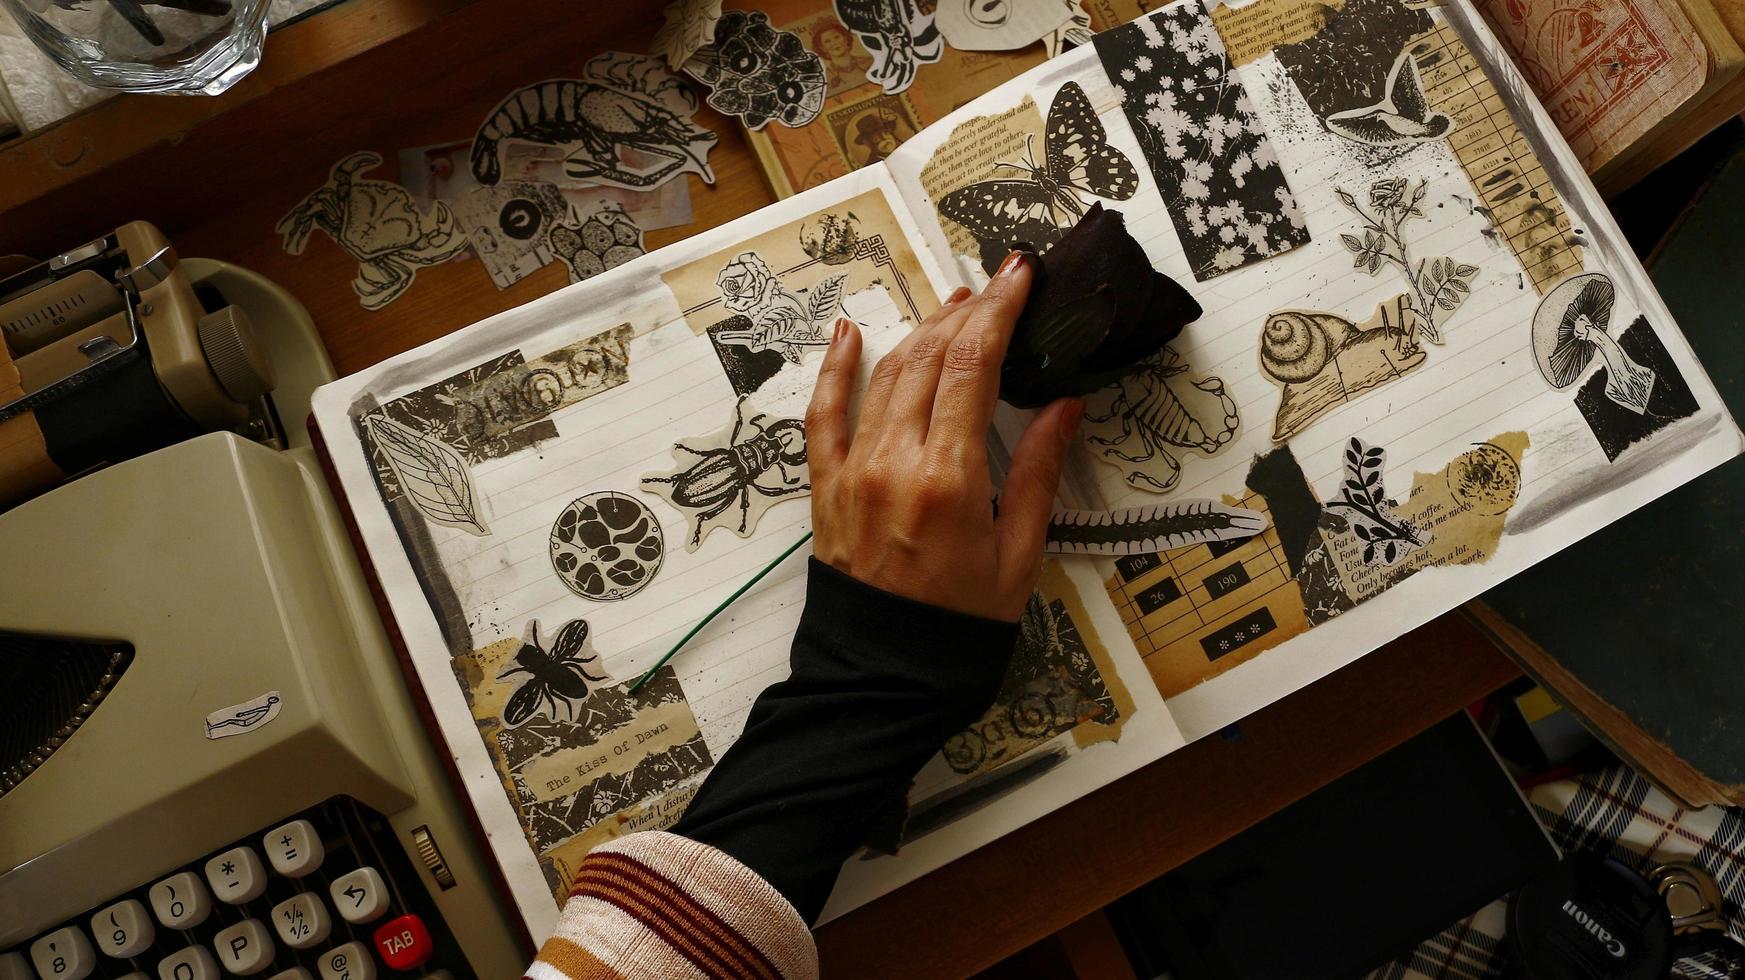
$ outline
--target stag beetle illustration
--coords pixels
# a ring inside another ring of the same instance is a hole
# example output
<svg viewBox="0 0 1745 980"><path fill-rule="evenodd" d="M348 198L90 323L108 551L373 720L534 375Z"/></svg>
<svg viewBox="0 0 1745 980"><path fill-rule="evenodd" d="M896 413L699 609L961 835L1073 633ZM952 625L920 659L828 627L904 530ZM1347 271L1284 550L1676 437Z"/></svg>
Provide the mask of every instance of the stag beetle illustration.
<svg viewBox="0 0 1745 980"><path fill-rule="evenodd" d="M726 446L701 450L676 442L674 448L699 457L693 465L670 475L643 477L643 485L666 485L665 493L674 505L691 512L695 525L689 544L697 547L708 524L737 502L740 512L738 534L745 536L753 493L774 499L811 491L810 482L789 470L806 464L804 423L797 419L781 419L768 423L766 414L746 415L747 403L743 396L737 404L733 429ZM760 482L773 473L778 482L775 487ZM747 426L755 430L742 440L741 435Z"/></svg>
<svg viewBox="0 0 1745 980"><path fill-rule="evenodd" d="M512 728L525 724L545 704L552 719L556 720L557 705L561 701L573 721L576 702L586 698L591 691L590 684L608 680L605 673L597 676L588 671L598 658L587 646L590 627L586 620L572 620L560 628L549 652L539 641L537 619L528 623L520 648L514 658L515 665L501 672L497 679L502 680L517 674L529 675L507 699L503 713L503 722Z"/></svg>

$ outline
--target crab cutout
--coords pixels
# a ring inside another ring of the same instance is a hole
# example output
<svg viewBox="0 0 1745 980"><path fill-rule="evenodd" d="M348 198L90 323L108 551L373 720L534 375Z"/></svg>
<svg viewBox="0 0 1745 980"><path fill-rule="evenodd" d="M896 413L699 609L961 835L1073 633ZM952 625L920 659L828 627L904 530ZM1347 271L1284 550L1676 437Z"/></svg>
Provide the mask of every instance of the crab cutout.
<svg viewBox="0 0 1745 980"><path fill-rule="evenodd" d="M456 229L453 217L446 205L438 201L429 215L422 214L406 188L388 181L360 179L359 175L380 165L383 158L371 151L359 151L334 164L327 183L311 193L275 225L287 253L300 256L312 230L321 229L360 264L352 285L365 309L378 310L394 300L410 286L417 269L446 262L467 247L468 239Z"/></svg>

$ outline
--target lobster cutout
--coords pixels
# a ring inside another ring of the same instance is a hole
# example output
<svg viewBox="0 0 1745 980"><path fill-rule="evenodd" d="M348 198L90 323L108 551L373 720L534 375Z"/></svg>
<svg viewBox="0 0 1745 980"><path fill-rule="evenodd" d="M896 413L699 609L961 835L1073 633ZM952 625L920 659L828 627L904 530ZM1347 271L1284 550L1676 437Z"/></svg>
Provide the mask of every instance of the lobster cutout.
<svg viewBox="0 0 1745 980"><path fill-rule="evenodd" d="M1195 380L1187 376L1189 367L1172 347L1167 347L1092 399L1085 417L1085 442L1101 460L1121 470L1128 485L1156 493L1170 492L1179 484L1182 468L1180 457L1188 450L1210 457L1234 440L1241 423L1238 407L1220 378L1210 376Z"/></svg>
<svg viewBox="0 0 1745 980"><path fill-rule="evenodd" d="M744 538L750 537L764 512L779 501L809 495L810 489L803 421L791 418L773 420L751 407L743 396L737 401L733 424L711 435L687 442L674 442L673 455L676 467L668 472L646 474L640 482L644 491L660 496L687 516L691 532L686 541L687 551L695 552L708 532L725 525Z"/></svg>
<svg viewBox="0 0 1745 980"><path fill-rule="evenodd" d="M707 184L715 181L706 157L718 140L716 134L694 123L691 117L698 106L696 96L655 57L609 51L588 61L580 79L551 79L515 91L488 115L471 145L472 174L479 184L492 187L502 179L505 143L529 143L560 148L569 155L562 161L565 174L571 178L644 191L687 172L696 174Z"/></svg>

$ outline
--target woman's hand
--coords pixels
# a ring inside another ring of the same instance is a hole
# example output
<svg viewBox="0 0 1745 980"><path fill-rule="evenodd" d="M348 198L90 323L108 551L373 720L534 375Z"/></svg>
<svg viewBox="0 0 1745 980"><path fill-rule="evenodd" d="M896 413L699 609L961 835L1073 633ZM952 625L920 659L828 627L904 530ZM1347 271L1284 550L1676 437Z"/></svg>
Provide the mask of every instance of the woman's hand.
<svg viewBox="0 0 1745 980"><path fill-rule="evenodd" d="M997 400L1001 364L1032 279L1029 261L1013 252L979 297L962 288L876 365L853 432L846 417L863 342L855 325L839 320L806 417L816 557L862 582L918 601L992 619L1018 620L1035 584L1063 458L1083 414L1082 400L1062 399L1038 412L1017 446L995 518L986 442Z"/></svg>

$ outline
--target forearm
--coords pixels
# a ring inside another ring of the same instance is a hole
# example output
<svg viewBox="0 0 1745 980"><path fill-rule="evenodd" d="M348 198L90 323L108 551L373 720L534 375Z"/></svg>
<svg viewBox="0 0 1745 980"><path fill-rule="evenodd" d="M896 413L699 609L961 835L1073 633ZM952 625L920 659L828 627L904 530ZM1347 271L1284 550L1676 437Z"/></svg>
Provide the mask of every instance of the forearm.
<svg viewBox="0 0 1745 980"><path fill-rule="evenodd" d="M744 734L715 767L673 832L715 847L741 861L776 887L809 923L817 917L844 861L861 845L876 819L902 803L913 776L946 739L979 717L996 694L1017 637L1017 626L939 609L873 589L813 559L810 567L807 605L794 643L791 677L765 691L751 711Z"/></svg>
<svg viewBox="0 0 1745 980"><path fill-rule="evenodd" d="M527 974L535 980L613 980L627 976L672 977L722 975L800 978L816 976L816 955L806 927L820 912L841 867L881 816L902 805L913 776L949 736L977 719L996 695L1017 637L1017 626L938 609L869 587L815 560L810 565L807 604L793 646L790 677L766 690L752 707L744 734L714 767L673 832L632 834L592 852L580 865L557 930Z"/></svg>

